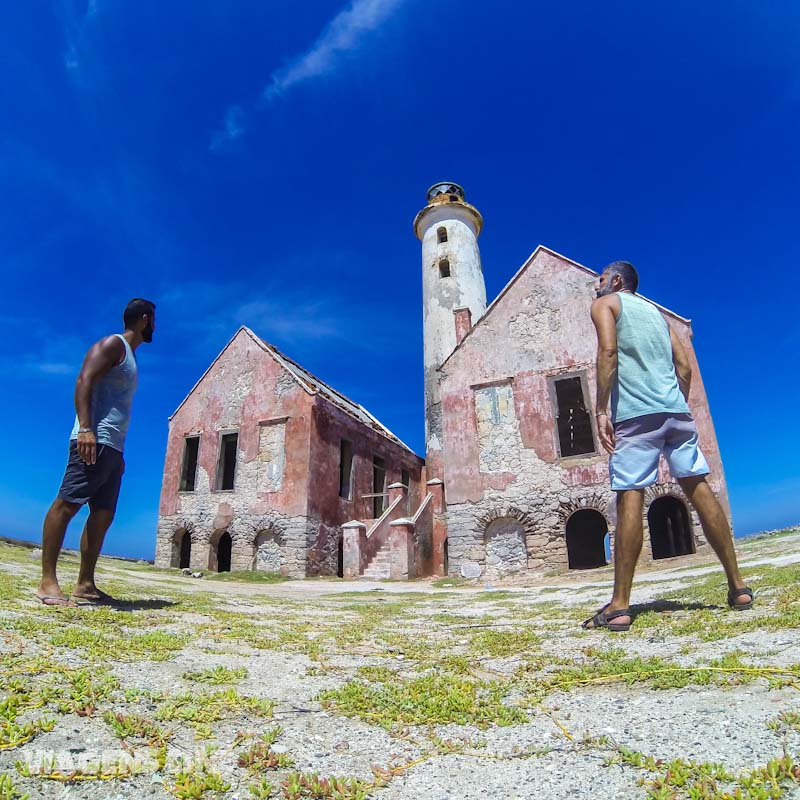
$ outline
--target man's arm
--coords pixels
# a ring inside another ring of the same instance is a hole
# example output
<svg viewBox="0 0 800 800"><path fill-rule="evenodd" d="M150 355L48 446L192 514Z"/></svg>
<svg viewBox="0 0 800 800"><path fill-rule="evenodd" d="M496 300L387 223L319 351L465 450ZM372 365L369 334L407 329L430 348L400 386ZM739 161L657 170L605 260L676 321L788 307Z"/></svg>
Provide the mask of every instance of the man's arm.
<svg viewBox="0 0 800 800"><path fill-rule="evenodd" d="M669 325L673 362L680 389L688 404L692 372L691 363L684 347L673 327Z"/></svg>
<svg viewBox="0 0 800 800"><path fill-rule="evenodd" d="M77 446L80 457L88 464L94 464L96 460L96 441L91 413L91 393L93 385L124 357L124 346L118 336L109 336L95 343L87 353L76 382L74 401L80 429L77 439Z"/></svg>
<svg viewBox="0 0 800 800"><path fill-rule="evenodd" d="M598 434L602 445L607 452L612 453L614 449L614 432L608 413L611 391L617 372L618 363L616 322L620 307L619 298L612 294L596 299L591 306L591 317L596 329L598 344L596 367L597 390L596 407Z"/></svg>

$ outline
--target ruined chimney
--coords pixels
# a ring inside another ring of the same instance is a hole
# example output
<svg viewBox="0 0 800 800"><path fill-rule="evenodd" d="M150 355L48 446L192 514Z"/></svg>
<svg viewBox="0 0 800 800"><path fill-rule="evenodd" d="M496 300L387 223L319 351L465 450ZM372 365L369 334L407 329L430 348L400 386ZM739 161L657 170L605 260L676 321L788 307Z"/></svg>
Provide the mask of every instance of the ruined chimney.
<svg viewBox="0 0 800 800"><path fill-rule="evenodd" d="M463 339L472 326L471 315L471 310L468 308L459 308L454 310L456 337L456 345L460 344Z"/></svg>

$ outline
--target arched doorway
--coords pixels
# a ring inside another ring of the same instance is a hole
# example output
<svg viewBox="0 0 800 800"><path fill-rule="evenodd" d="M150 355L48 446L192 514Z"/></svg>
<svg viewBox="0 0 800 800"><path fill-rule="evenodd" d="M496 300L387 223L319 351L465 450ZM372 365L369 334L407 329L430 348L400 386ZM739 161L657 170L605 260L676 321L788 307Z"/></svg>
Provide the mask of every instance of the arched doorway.
<svg viewBox="0 0 800 800"><path fill-rule="evenodd" d="M686 505L676 497L669 494L655 499L651 504L647 516L653 559L669 558L694 553L695 549L693 533Z"/></svg>
<svg viewBox="0 0 800 800"><path fill-rule="evenodd" d="M230 534L226 531L214 533L210 541L208 568L210 571L223 572L229 572L231 568L232 542Z"/></svg>
<svg viewBox="0 0 800 800"><path fill-rule="evenodd" d="M607 565L605 543L608 530L606 519L599 511L592 509L580 509L572 514L569 518L566 525L566 539L569 569L591 569Z"/></svg>
<svg viewBox="0 0 800 800"><path fill-rule="evenodd" d="M180 543L179 566L182 569L189 568L191 559L191 536L188 531L184 531Z"/></svg>
<svg viewBox="0 0 800 800"><path fill-rule="evenodd" d="M232 541L231 537L228 532L224 532L220 537L217 547L218 572L231 572Z"/></svg>
<svg viewBox="0 0 800 800"><path fill-rule="evenodd" d="M191 553L191 534L184 528L179 528L174 534L172 542L172 550L170 562L170 567L183 569L190 567Z"/></svg>
<svg viewBox="0 0 800 800"><path fill-rule="evenodd" d="M485 536L486 546L486 570L502 575L527 569L527 552L524 526L520 521L511 517L504 517L493 520L487 527Z"/></svg>

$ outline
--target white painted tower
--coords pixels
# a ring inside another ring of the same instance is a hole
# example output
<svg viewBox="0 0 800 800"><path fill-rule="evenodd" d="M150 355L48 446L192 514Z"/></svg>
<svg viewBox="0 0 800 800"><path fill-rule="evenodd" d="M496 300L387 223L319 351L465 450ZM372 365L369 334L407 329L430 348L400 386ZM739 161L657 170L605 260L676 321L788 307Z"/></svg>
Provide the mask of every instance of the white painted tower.
<svg viewBox="0 0 800 800"><path fill-rule="evenodd" d="M442 478L442 414L438 368L452 352L466 331L486 310L486 291L477 239L482 229L483 220L478 210L466 202L463 188L456 183L442 182L433 185L427 192L427 205L416 215L413 228L422 245L422 264L426 434L426 457L428 478Z"/></svg>

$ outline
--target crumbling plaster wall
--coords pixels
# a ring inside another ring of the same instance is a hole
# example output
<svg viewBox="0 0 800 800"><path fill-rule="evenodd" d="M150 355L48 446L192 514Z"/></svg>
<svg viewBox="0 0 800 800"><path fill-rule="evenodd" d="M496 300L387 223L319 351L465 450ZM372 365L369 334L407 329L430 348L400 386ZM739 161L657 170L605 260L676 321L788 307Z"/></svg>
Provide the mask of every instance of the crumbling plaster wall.
<svg viewBox="0 0 800 800"><path fill-rule="evenodd" d="M186 529L192 536L191 568L208 569L213 560L212 547L224 530L232 537L232 570L253 569L256 559L256 540L260 532L273 531L280 548L280 572L295 577L305 577L309 534L307 497L312 397L264 350L244 329L237 334L171 419L162 487L155 561L158 566L170 566L177 533ZM235 431L239 431L235 483L232 491L215 490L220 432ZM200 435L195 491L178 491L186 435Z"/></svg>
<svg viewBox="0 0 800 800"><path fill-rule="evenodd" d="M602 453L559 459L551 379L560 375L586 374L588 411L593 412L596 386L595 371L596 338L589 314L596 278L591 272L540 247L516 281L473 330L441 369L449 564L449 572L503 570L503 563L487 564L486 530L493 520L503 518L520 522L525 532L529 569L541 573L568 569L564 523L575 508L590 507L603 513L614 536L613 494L609 489L606 454ZM690 399L702 445L712 469L711 485L720 493L727 510L727 495L713 426L691 343L690 325L669 315L691 355L695 372ZM494 400L510 399L494 430L487 429L487 389L500 393ZM682 496L665 470L659 478L666 491ZM693 516L697 544L703 544L697 518ZM647 535L644 556L651 555Z"/></svg>

